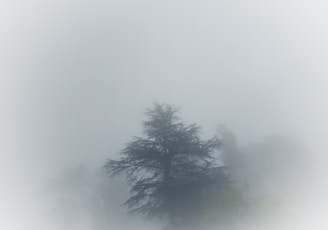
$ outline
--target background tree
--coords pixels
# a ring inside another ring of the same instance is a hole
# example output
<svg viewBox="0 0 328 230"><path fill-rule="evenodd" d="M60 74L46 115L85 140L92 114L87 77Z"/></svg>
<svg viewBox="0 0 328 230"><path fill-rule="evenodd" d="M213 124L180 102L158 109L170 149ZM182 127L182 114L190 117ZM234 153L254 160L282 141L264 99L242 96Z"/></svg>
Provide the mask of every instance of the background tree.
<svg viewBox="0 0 328 230"><path fill-rule="evenodd" d="M46 181L40 193L43 205L42 205L44 216L55 229L68 230L103 230L111 229L114 221L116 229L135 229L141 223L123 218L125 211L121 204L120 199L124 199L128 196L127 185L120 180L109 180L107 176L103 174L103 171L99 169L95 170L88 170L86 166L82 165L77 165L65 169Z"/></svg>
<svg viewBox="0 0 328 230"><path fill-rule="evenodd" d="M228 167L228 171L230 178L234 183L227 187L221 192L216 194L208 211L208 222L214 225L220 224L221 227L227 230L234 229L249 228L253 225L259 226L263 224L268 220L285 218L289 213L294 205L300 205L295 202L295 196L298 196L301 189L307 186L311 169L313 167L309 158L309 151L306 145L298 139L290 136L274 135L267 136L263 140L243 146L239 146L235 134L224 126L220 126L218 130L218 134L221 138L222 145L221 152L221 158L224 164Z"/></svg>
<svg viewBox="0 0 328 230"><path fill-rule="evenodd" d="M244 161L243 156L239 148L239 146L235 134L231 131L224 125L220 125L218 128L218 134L222 143L221 152L221 159L224 165L228 168L228 172L231 178L238 187L243 187L247 182L245 176L244 164L243 161Z"/></svg>
<svg viewBox="0 0 328 230"><path fill-rule="evenodd" d="M108 173L112 176L122 173L126 176L127 181L131 186L131 197L125 202L131 213L139 213L149 218L158 217L162 219L165 218L169 220L169 226L173 226L194 220L201 216L201 212L204 206L205 193L213 187L222 187L227 181L227 177L223 170L223 167L218 166L212 153L221 145L216 137L209 140L204 141L199 137L200 127L195 124L185 125L177 115L177 108L164 104L159 104L155 103L153 108L147 110L148 120L143 122L143 136L134 138L131 142L126 144L125 148L121 151L119 160L108 160L105 165Z"/></svg>

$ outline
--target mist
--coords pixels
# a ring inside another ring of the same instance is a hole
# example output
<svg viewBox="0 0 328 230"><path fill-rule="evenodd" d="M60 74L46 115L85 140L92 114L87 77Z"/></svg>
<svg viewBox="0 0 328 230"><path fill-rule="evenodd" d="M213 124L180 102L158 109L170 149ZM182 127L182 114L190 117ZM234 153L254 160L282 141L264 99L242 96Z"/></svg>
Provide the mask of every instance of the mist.
<svg viewBox="0 0 328 230"><path fill-rule="evenodd" d="M145 117L145 110L155 102L164 102L180 107L180 115L186 122L199 124L202 128L202 137L209 138L217 134L221 123L234 135L233 147L241 156L243 164L236 167L235 181L242 180L237 186L243 187L246 177L250 185L249 200L265 196L279 200L277 208L269 206L266 216L256 207L239 219L240 226L232 226L228 223L212 221L208 228L218 229L222 227L239 229L242 225L250 230L262 227L276 229L326 229L328 224L324 217L326 210L328 186L325 177L328 159L326 155L327 118L328 110L326 105L328 36L326 11L328 4L323 1L243 1L239 0L221 1L137 1L74 1L5 0L0 3L0 46L1 166L1 212L3 219L0 223L1 229L111 229L118 228L126 230L138 228L163 229L159 223L151 223L126 214L126 209L121 205L128 196L128 186L119 179L109 179L101 169L108 158L116 158L125 144L142 132L141 125ZM265 164L272 161L271 167Z"/></svg>

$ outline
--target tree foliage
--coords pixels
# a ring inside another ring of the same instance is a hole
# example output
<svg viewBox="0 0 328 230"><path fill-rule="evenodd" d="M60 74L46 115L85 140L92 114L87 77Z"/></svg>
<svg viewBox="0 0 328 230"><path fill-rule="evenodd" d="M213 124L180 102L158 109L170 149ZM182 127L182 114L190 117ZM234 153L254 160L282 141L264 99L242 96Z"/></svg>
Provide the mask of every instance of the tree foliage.
<svg viewBox="0 0 328 230"><path fill-rule="evenodd" d="M199 137L200 131L200 127L195 124L186 125L177 115L177 108L164 104L156 104L146 111L149 120L143 121L143 135L140 137L135 137L131 142L127 143L125 147L120 153L120 157L117 161L111 159L106 162L105 167L110 175L124 174L131 188L130 192L132 196L124 203L132 213L139 213L147 217L158 217L162 218L167 217L172 224L199 213L204 203L203 199L210 188L223 186L227 181L227 177L222 167L218 165L213 153L220 145L219 140L215 137L209 140L204 141Z"/></svg>

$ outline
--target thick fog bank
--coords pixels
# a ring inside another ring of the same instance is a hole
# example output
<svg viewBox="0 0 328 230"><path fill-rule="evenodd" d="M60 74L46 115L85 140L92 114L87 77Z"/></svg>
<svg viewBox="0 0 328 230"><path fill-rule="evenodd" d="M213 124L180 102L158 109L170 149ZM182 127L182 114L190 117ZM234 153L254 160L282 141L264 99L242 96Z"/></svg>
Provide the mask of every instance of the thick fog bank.
<svg viewBox="0 0 328 230"><path fill-rule="evenodd" d="M327 3L318 0L306 1L243 1L239 0L221 1L150 1L146 0L76 1L5 0L0 3L0 108L0 147L1 155L0 229L107 229L162 228L158 222L151 223L126 215L126 210L120 204L128 195L128 189L122 180L110 180L100 171L107 158L115 157L131 138L140 134L145 109L155 101L181 106L180 115L187 122L200 124L204 138L216 135L219 124L224 124L235 136L231 148L240 155L232 173L237 186L224 199L230 211L225 212L215 207L208 216L208 228L255 229L327 229L326 214L328 185L326 178L328 161L327 152L328 109L326 104L327 92Z"/></svg>

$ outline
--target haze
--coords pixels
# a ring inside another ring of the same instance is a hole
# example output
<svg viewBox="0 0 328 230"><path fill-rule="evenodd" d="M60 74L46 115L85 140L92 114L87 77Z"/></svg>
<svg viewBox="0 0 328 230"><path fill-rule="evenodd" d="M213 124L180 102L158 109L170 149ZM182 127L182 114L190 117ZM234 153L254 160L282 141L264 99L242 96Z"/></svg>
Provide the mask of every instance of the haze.
<svg viewBox="0 0 328 230"><path fill-rule="evenodd" d="M328 109L326 103L327 92L328 30L327 2L318 0L306 1L262 1L258 0L244 1L238 0L206 1L134 1L130 0L112 1L74 1L5 0L0 3L0 35L1 147L1 205L0 212L5 220L0 222L1 229L57 228L45 220L38 222L46 201L38 197L47 182L65 170L81 165L89 172L97 172L109 157L115 157L119 151L132 137L140 134L145 109L155 101L168 103L181 107L181 116L186 122L200 124L204 138L216 135L219 124L223 124L236 135L240 148L256 143L261 143L269 135L281 135L299 139L309 150L304 166L311 172L311 186L299 185L297 193L305 204L299 204L297 218L307 216L302 227L309 226L314 229L324 229L327 224L323 217L327 199L324 195L328 188L325 176L327 160L326 151L327 121ZM290 219L288 225L300 227L295 219ZM123 214L118 219L125 218Z"/></svg>

